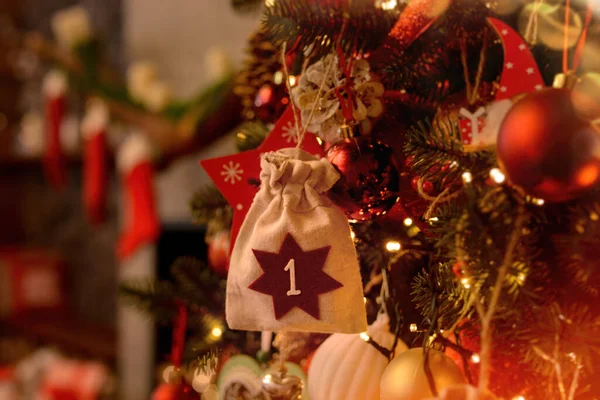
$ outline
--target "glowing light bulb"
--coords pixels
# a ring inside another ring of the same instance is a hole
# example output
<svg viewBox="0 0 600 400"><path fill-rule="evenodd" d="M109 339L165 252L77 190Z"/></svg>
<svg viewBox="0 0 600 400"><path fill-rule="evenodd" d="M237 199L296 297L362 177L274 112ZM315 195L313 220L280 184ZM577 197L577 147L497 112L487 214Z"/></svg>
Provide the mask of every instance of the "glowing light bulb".
<svg viewBox="0 0 600 400"><path fill-rule="evenodd" d="M505 175L503 174L499 168L492 168L490 171L490 176L494 181L495 182L499 184L503 183L506 179Z"/></svg>
<svg viewBox="0 0 600 400"><path fill-rule="evenodd" d="M383 10L393 10L398 5L397 0L383 0L376 3L376 6L382 9Z"/></svg>
<svg viewBox="0 0 600 400"><path fill-rule="evenodd" d="M370 340L370 336L366 333L368 332L363 332L361 333L360 334L360 338L366 342L368 342Z"/></svg>
<svg viewBox="0 0 600 400"><path fill-rule="evenodd" d="M411 333L413 333L417 332L418 329L417 324L413 324L415 323L411 324L410 325L409 329Z"/></svg>
<svg viewBox="0 0 600 400"><path fill-rule="evenodd" d="M211 332L212 336L214 336L216 338L220 338L222 336L223 332L221 328L219 327L214 327Z"/></svg>
<svg viewBox="0 0 600 400"><path fill-rule="evenodd" d="M281 71L276 71L273 76L273 82L277 85L281 84L283 81L283 72Z"/></svg>
<svg viewBox="0 0 600 400"><path fill-rule="evenodd" d="M368 303L367 302L367 298L365 297L363 297L364 304Z"/></svg>
<svg viewBox="0 0 600 400"><path fill-rule="evenodd" d="M297 81L296 77L292 75L290 75L289 78L289 83L291 87L292 85L292 87L296 85Z"/></svg>
<svg viewBox="0 0 600 400"><path fill-rule="evenodd" d="M410 218L405 218L403 222L406 227L407 225L407 227L412 225L413 224L413 220Z"/></svg>
<svg viewBox="0 0 600 400"><path fill-rule="evenodd" d="M469 172L464 172L462 175L462 179L464 183L471 183L473 179L473 177L471 173Z"/></svg>
<svg viewBox="0 0 600 400"><path fill-rule="evenodd" d="M351 238L354 240L356 238L356 234L352 231L350 233Z"/></svg>
<svg viewBox="0 0 600 400"><path fill-rule="evenodd" d="M462 278L461 281L461 283L465 289L470 289L471 287L470 280L467 278Z"/></svg>
<svg viewBox="0 0 600 400"><path fill-rule="evenodd" d="M477 353L473 353L470 359L472 360L470 361L476 364L479 364L481 360L480 357L481 356Z"/></svg>
<svg viewBox="0 0 600 400"><path fill-rule="evenodd" d="M543 199L534 198L536 199L533 199L533 202L535 205L542 206L546 203L545 202Z"/></svg>
<svg viewBox="0 0 600 400"><path fill-rule="evenodd" d="M386 247L387 251L392 252L396 252L400 250L401 249L401 245L399 242L395 241L390 241L386 243Z"/></svg>
<svg viewBox="0 0 600 400"><path fill-rule="evenodd" d="M526 279L526 274L522 272L520 272L517 276L517 280L521 285L524 284L524 283Z"/></svg>

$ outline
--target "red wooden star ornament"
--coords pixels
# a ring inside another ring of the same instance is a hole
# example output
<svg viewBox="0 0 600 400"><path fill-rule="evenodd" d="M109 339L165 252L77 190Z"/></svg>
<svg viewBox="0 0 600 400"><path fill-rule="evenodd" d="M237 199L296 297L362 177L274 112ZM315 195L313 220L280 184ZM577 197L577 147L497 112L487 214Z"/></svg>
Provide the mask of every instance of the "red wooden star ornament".
<svg viewBox="0 0 600 400"><path fill-rule="evenodd" d="M503 21L493 18L488 18L488 23L492 26L502 42L504 53L504 63L496 95L494 99L495 102L506 99L510 99L519 94L541 90L544 86L544 81L534 58L525 42L518 33ZM485 126L485 116L487 112L486 107L482 107L472 112L464 108L460 108L459 126L463 143L467 145L477 141Z"/></svg>
<svg viewBox="0 0 600 400"><path fill-rule="evenodd" d="M323 271L330 247L328 246L304 252L290 233L288 232L277 254L253 249L254 254L264 273L248 287L258 292L272 296L275 316L278 320L291 311L294 307L298 307L316 319L320 319L319 295L330 292L343 286L342 284Z"/></svg>
<svg viewBox="0 0 600 400"><path fill-rule="evenodd" d="M283 114L263 143L256 149L235 154L201 161L202 166L220 191L227 200L234 210L231 232L231 238L230 253L233 248L239 231L254 198L260 187L260 157L262 153L278 150L284 148L296 146L298 138L292 106L289 106ZM314 134L306 134L301 147L306 151L317 156L322 157L324 153Z"/></svg>

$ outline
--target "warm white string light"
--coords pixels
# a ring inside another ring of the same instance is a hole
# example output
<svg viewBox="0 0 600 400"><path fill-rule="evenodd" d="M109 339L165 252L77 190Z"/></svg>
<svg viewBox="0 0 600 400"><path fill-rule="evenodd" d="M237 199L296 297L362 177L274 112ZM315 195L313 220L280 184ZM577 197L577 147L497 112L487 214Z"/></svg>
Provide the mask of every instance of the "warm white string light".
<svg viewBox="0 0 600 400"><path fill-rule="evenodd" d="M462 178L463 182L467 184L472 182L473 178L473 177L471 173L467 171L462 174Z"/></svg>
<svg viewBox="0 0 600 400"><path fill-rule="evenodd" d="M386 248L388 252L397 252L401 250L401 246L400 242L396 241L388 241L386 244Z"/></svg>
<svg viewBox="0 0 600 400"><path fill-rule="evenodd" d="M216 326L218 327L214 327L211 332L211 335L216 338L220 338L222 336L223 332L223 331L220 327Z"/></svg>
<svg viewBox="0 0 600 400"><path fill-rule="evenodd" d="M492 168L489 173L490 176L493 181L499 184L505 182L506 178L506 177L499 168Z"/></svg>

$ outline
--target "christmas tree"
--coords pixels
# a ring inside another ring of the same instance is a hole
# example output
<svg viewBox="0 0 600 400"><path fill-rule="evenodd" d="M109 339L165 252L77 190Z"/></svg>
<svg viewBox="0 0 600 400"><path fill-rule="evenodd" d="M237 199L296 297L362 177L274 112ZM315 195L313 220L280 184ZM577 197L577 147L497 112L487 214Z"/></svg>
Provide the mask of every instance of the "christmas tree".
<svg viewBox="0 0 600 400"><path fill-rule="evenodd" d="M598 250L600 246L600 204L597 187L600 176L597 79L584 63L598 34L592 2L490 2L467 0L386 0L280 0L233 2L243 13L255 8L264 13L262 25L249 42L248 61L234 81L234 92L242 98L244 122L236 129L239 154L201 162L217 186L205 188L190 201L196 221L208 226L210 267L186 258L173 265L174 283L131 283L122 291L169 325L183 318L188 322L177 342L173 383L189 372L188 382L207 399L219 393L223 399L495 399L593 399L600 395L599 376Z"/></svg>

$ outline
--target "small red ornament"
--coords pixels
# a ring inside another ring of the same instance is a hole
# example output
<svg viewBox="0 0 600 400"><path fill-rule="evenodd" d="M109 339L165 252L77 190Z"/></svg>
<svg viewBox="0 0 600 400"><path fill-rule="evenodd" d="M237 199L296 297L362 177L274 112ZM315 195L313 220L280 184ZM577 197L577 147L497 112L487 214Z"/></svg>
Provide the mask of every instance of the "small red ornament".
<svg viewBox="0 0 600 400"><path fill-rule="evenodd" d="M254 100L254 112L257 118L266 122L275 122L282 115L289 103L289 99L286 92L286 88L285 84L281 84L267 83L260 88L257 93Z"/></svg>
<svg viewBox="0 0 600 400"><path fill-rule="evenodd" d="M387 145L380 141L368 136L362 136L339 141L328 149L326 157L336 168L342 176L330 193L331 199L344 210L349 219L361 221L365 221L384 214L388 212L398 200L399 182L399 170L391 148Z"/></svg>
<svg viewBox="0 0 600 400"><path fill-rule="evenodd" d="M226 276L229 268L229 262L230 258L229 254L230 246L230 232L225 230L218 233L212 237L208 243L208 259L210 267L221 276Z"/></svg>
<svg viewBox="0 0 600 400"><path fill-rule="evenodd" d="M591 123L581 118L574 107L572 100L572 90L549 88L527 95L512 107L506 116L500 128L497 145L497 152L500 163L511 182L530 195L548 202L561 202L575 198L600 181L600 158L597 153L600 148L600 136Z"/></svg>
<svg viewBox="0 0 600 400"><path fill-rule="evenodd" d="M460 279L464 276L464 263L461 261L457 261L452 267L452 271L457 278Z"/></svg>
<svg viewBox="0 0 600 400"><path fill-rule="evenodd" d="M427 194L431 194L434 190L434 186L432 182L430 181L424 181L422 184L423 193L424 192ZM419 190L419 182L421 178L418 176L414 176L411 181L411 185L414 190L417 191Z"/></svg>
<svg viewBox="0 0 600 400"><path fill-rule="evenodd" d="M173 383L162 383L155 389L152 395L151 400L199 400L199 395L194 391L192 387L184 383L177 384Z"/></svg>

